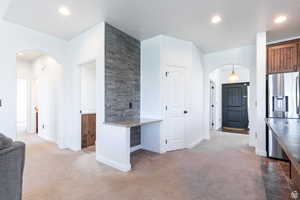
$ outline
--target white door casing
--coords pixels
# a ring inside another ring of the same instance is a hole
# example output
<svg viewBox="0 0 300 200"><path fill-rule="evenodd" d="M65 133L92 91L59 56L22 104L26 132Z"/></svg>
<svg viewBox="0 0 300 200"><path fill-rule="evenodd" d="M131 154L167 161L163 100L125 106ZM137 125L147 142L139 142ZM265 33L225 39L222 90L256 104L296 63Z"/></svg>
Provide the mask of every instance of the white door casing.
<svg viewBox="0 0 300 200"><path fill-rule="evenodd" d="M185 89L185 68L179 67L168 66L166 74L166 99L165 97L166 105L165 123L166 125L166 151L172 151L185 148Z"/></svg>
<svg viewBox="0 0 300 200"><path fill-rule="evenodd" d="M216 127L216 86L214 82L212 81L210 81L210 127L211 129L215 129Z"/></svg>

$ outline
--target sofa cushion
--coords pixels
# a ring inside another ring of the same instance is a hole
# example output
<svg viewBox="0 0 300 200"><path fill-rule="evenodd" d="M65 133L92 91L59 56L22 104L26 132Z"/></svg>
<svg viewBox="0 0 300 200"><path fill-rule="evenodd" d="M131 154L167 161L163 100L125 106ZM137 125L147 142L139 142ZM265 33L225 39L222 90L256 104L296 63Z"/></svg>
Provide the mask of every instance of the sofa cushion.
<svg viewBox="0 0 300 200"><path fill-rule="evenodd" d="M0 150L2 150L11 146L13 142L13 140L0 133Z"/></svg>

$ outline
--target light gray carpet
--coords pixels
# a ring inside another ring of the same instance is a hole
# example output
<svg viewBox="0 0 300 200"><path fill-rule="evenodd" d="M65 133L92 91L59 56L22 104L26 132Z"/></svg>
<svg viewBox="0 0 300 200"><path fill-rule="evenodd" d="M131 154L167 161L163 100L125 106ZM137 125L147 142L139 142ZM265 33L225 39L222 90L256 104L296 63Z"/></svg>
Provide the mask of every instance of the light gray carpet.
<svg viewBox="0 0 300 200"><path fill-rule="evenodd" d="M136 200L253 200L263 200L288 199L289 191L288 185L275 162L270 163L257 156L244 145L246 140L244 136L234 135L236 136L213 137L210 142L205 142L192 150L183 150L160 154L143 151L135 152L132 156L132 171L128 173L123 173L97 162L95 158L95 153L75 152L64 150L59 150L56 145L44 141L35 135L31 135L23 139L27 144L25 173L24 178L24 200ZM271 177L267 181L265 177Z"/></svg>
<svg viewBox="0 0 300 200"><path fill-rule="evenodd" d="M232 133L222 132L216 131L212 131L210 140L206 140L202 142L193 149L194 151L205 152L205 151L210 152L222 152L227 151L242 150L246 149L250 150L251 149L248 144L249 142L249 136L247 135Z"/></svg>

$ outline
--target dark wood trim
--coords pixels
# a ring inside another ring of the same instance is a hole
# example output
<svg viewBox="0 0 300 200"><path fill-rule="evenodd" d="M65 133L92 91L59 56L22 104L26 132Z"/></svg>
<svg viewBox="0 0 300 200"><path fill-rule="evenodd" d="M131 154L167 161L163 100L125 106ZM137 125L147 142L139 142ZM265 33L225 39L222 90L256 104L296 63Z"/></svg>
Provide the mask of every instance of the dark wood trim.
<svg viewBox="0 0 300 200"><path fill-rule="evenodd" d="M224 86L231 86L238 85L242 85L247 84L245 85L250 86L250 82L238 82L236 83L226 83L221 85Z"/></svg>
<svg viewBox="0 0 300 200"><path fill-rule="evenodd" d="M80 114L83 116L89 116L96 115L96 113L90 113L86 114Z"/></svg>
<svg viewBox="0 0 300 200"><path fill-rule="evenodd" d="M39 114L40 113L36 112L36 134L38 134L39 130Z"/></svg>
<svg viewBox="0 0 300 200"><path fill-rule="evenodd" d="M279 45L283 45L293 43L300 43L300 38L298 39L290 40L276 43L268 44L267 47L274 47Z"/></svg>

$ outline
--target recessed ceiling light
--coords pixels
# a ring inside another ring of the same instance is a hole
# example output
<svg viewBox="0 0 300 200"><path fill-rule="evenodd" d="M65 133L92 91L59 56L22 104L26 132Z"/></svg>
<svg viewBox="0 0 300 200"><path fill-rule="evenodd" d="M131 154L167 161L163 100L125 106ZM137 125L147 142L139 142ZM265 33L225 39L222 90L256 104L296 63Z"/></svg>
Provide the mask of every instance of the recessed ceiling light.
<svg viewBox="0 0 300 200"><path fill-rule="evenodd" d="M59 11L59 13L65 16L70 16L71 14L71 12L69 8L65 6L61 6L58 11Z"/></svg>
<svg viewBox="0 0 300 200"><path fill-rule="evenodd" d="M212 17L211 22L214 24L220 23L222 20L222 19L219 15L215 15L217 16Z"/></svg>
<svg viewBox="0 0 300 200"><path fill-rule="evenodd" d="M21 52L17 53L18 56L22 56L25 55Z"/></svg>
<svg viewBox="0 0 300 200"><path fill-rule="evenodd" d="M286 21L287 19L287 17L283 15L276 17L274 21L276 23L282 23Z"/></svg>

